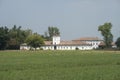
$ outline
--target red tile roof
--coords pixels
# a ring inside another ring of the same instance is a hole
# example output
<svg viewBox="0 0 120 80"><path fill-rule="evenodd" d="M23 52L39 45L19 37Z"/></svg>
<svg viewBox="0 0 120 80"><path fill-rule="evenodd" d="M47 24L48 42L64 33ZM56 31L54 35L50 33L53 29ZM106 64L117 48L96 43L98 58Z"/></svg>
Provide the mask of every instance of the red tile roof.
<svg viewBox="0 0 120 80"><path fill-rule="evenodd" d="M52 45L52 41L44 41L45 45Z"/></svg>
<svg viewBox="0 0 120 80"><path fill-rule="evenodd" d="M72 41L91 41L91 40L95 41L102 40L97 37L82 37L84 38L79 38Z"/></svg>

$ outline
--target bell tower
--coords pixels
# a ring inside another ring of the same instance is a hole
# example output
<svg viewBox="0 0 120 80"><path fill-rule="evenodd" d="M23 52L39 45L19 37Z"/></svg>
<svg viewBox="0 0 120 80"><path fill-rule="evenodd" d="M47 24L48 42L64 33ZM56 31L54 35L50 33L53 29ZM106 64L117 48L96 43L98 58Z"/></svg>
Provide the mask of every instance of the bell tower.
<svg viewBox="0 0 120 80"><path fill-rule="evenodd" d="M53 45L57 45L60 44L60 36L54 36L53 35L52 40Z"/></svg>

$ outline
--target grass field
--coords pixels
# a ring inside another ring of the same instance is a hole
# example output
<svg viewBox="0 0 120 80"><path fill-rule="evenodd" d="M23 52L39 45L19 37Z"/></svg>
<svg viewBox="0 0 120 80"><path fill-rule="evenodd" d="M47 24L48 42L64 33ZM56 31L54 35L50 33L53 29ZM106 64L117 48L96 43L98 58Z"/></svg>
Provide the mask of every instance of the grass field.
<svg viewBox="0 0 120 80"><path fill-rule="evenodd" d="M116 51L0 51L0 80L120 80L120 52Z"/></svg>

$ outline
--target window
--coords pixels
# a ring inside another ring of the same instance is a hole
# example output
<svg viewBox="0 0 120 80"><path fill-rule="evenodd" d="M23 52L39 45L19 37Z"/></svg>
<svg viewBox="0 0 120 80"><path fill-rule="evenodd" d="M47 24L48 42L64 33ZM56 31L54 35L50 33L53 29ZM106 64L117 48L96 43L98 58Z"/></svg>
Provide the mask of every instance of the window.
<svg viewBox="0 0 120 80"><path fill-rule="evenodd" d="M98 45L98 43L95 44Z"/></svg>
<svg viewBox="0 0 120 80"><path fill-rule="evenodd" d="M66 48L67 49L68 49L67 45Z"/></svg>

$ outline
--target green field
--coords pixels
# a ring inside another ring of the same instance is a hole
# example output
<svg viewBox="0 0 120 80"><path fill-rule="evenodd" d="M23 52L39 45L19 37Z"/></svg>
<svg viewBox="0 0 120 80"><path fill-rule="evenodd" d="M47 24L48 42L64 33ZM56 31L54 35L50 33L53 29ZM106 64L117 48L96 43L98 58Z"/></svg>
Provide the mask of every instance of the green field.
<svg viewBox="0 0 120 80"><path fill-rule="evenodd" d="M118 51L81 51L77 50L79 51L0 51L0 80L120 80L120 52Z"/></svg>

